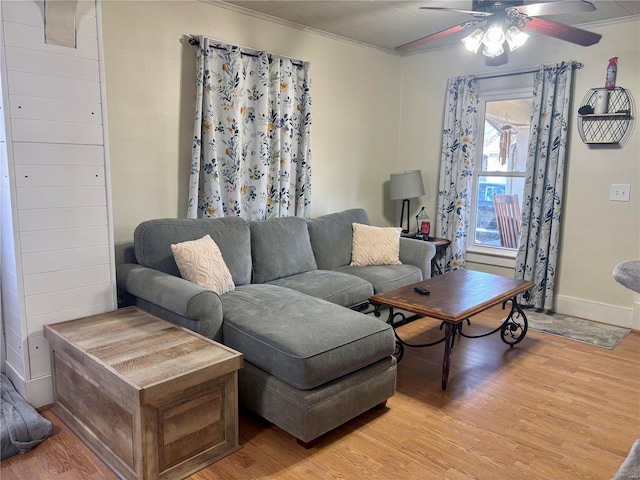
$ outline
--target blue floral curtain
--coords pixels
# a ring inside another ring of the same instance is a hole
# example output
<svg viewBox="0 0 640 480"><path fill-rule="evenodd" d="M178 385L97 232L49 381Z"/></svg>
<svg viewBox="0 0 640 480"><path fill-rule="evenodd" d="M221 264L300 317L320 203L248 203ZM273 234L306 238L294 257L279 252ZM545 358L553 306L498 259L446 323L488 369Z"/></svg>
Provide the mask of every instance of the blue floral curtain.
<svg viewBox="0 0 640 480"><path fill-rule="evenodd" d="M437 210L437 237L451 239L451 246L437 262L443 272L465 267L466 244L471 208L472 177L477 140L478 107L479 103L476 82L472 77L453 77L448 80L444 124Z"/></svg>
<svg viewBox="0 0 640 480"><path fill-rule="evenodd" d="M576 62L563 62L555 65L542 66L535 74L532 108L531 129L523 203L521 240L516 259L515 277L532 281L536 284L531 291L525 293L523 303L539 309L552 310L561 223L562 200L567 144L568 124L570 116L570 105L572 90L572 72Z"/></svg>
<svg viewBox="0 0 640 480"><path fill-rule="evenodd" d="M245 51L239 47L221 44L200 35L197 42L192 41L196 49L196 109L189 193L188 218L236 216L251 220L289 216L309 217L311 196L311 116L310 65L263 52Z"/></svg>

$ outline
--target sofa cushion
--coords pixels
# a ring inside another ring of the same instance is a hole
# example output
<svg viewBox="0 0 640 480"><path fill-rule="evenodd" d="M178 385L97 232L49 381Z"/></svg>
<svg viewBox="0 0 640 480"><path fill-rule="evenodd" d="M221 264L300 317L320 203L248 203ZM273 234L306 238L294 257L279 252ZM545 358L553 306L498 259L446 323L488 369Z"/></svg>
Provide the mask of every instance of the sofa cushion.
<svg viewBox="0 0 640 480"><path fill-rule="evenodd" d="M304 442L310 441L394 396L396 381L396 359L391 355L373 364L313 389L303 390L295 388L245 361L238 377L238 389L239 401L242 405L283 429Z"/></svg>
<svg viewBox="0 0 640 480"><path fill-rule="evenodd" d="M351 266L386 265L397 265L401 264L399 257L399 251L401 227L379 227L353 223L353 242Z"/></svg>
<svg viewBox="0 0 640 480"><path fill-rule="evenodd" d="M200 239L171 245L173 255L182 277L194 283L219 294L223 294L234 290L235 286L229 270L225 263L219 248L208 234Z"/></svg>
<svg viewBox="0 0 640 480"><path fill-rule="evenodd" d="M305 220L298 217L284 217L251 222L251 246L253 266L253 283L262 283L300 273L317 269Z"/></svg>
<svg viewBox="0 0 640 480"><path fill-rule="evenodd" d="M378 266L366 266L362 267L350 266L344 266L336 269L336 271L359 277L371 283L375 294L399 288L417 282L422 281L422 271L417 267L413 265L382 265Z"/></svg>
<svg viewBox="0 0 640 480"><path fill-rule="evenodd" d="M370 282L359 277L334 271L322 270L311 271L275 280L269 283L285 287L346 307L352 307L363 303L367 301L369 297L373 295L373 288Z"/></svg>
<svg viewBox="0 0 640 480"><path fill-rule="evenodd" d="M227 217L216 219L159 219L142 222L134 231L134 242L136 261L141 265L161 271L176 276L181 276L173 255L170 245L201 238L205 235L209 234L219 248L236 286L251 283L251 249L249 223L245 220L235 217Z"/></svg>
<svg viewBox="0 0 640 480"><path fill-rule="evenodd" d="M296 388L310 389L360 369L394 353L395 340L393 330L383 321L299 292L274 285L264 284L255 284L240 287L222 296L224 316L223 339L226 345L243 353L245 360Z"/></svg>
<svg viewBox="0 0 640 480"><path fill-rule="evenodd" d="M325 270L332 270L350 263L352 254L352 224L356 223L368 225L370 223L365 209L350 209L342 212L334 213L307 220L307 224L310 238L318 269Z"/></svg>

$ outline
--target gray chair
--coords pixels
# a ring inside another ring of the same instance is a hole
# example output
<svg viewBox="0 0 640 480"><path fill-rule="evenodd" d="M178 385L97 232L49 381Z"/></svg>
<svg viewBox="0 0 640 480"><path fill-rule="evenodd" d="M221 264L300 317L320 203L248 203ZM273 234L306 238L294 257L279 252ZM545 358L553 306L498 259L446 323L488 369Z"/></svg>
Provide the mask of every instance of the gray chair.
<svg viewBox="0 0 640 480"><path fill-rule="evenodd" d="M640 294L640 260L634 260L632 261L624 261L615 266L613 272L613 277L617 282L630 289Z"/></svg>

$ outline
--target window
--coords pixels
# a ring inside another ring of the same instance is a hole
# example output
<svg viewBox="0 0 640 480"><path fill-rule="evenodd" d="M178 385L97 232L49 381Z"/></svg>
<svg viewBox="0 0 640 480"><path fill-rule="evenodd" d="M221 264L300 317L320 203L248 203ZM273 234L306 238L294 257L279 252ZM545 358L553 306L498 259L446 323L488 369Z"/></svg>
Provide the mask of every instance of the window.
<svg viewBox="0 0 640 480"><path fill-rule="evenodd" d="M517 206L516 217L521 213L528 147L531 107L531 90L523 89L506 92L481 94L480 118L484 119L479 129L479 133L483 139L482 147L478 149L473 178L471 229L468 236L468 250L472 252L514 257L518 247L520 228L520 218L510 223L511 229L517 229L515 244L508 241L508 232L507 223L499 221L496 214L495 195L509 195L503 200L514 200L517 195Z"/></svg>

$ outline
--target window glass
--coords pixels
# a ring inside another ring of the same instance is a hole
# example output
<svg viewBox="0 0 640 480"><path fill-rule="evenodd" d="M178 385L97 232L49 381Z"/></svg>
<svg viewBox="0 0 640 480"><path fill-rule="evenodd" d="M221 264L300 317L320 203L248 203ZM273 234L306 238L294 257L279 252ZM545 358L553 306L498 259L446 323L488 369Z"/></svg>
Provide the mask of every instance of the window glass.
<svg viewBox="0 0 640 480"><path fill-rule="evenodd" d="M474 172L472 215L473 234L469 236L472 245L500 248L517 249L518 245L506 240L507 230L515 230L519 239L520 221L528 145L531 102L531 98L509 98L498 100L484 100L484 121L482 150ZM498 198L511 203L507 207L500 208L497 216L495 204L496 195L507 196ZM516 199L517 195L517 205L513 205Z"/></svg>

